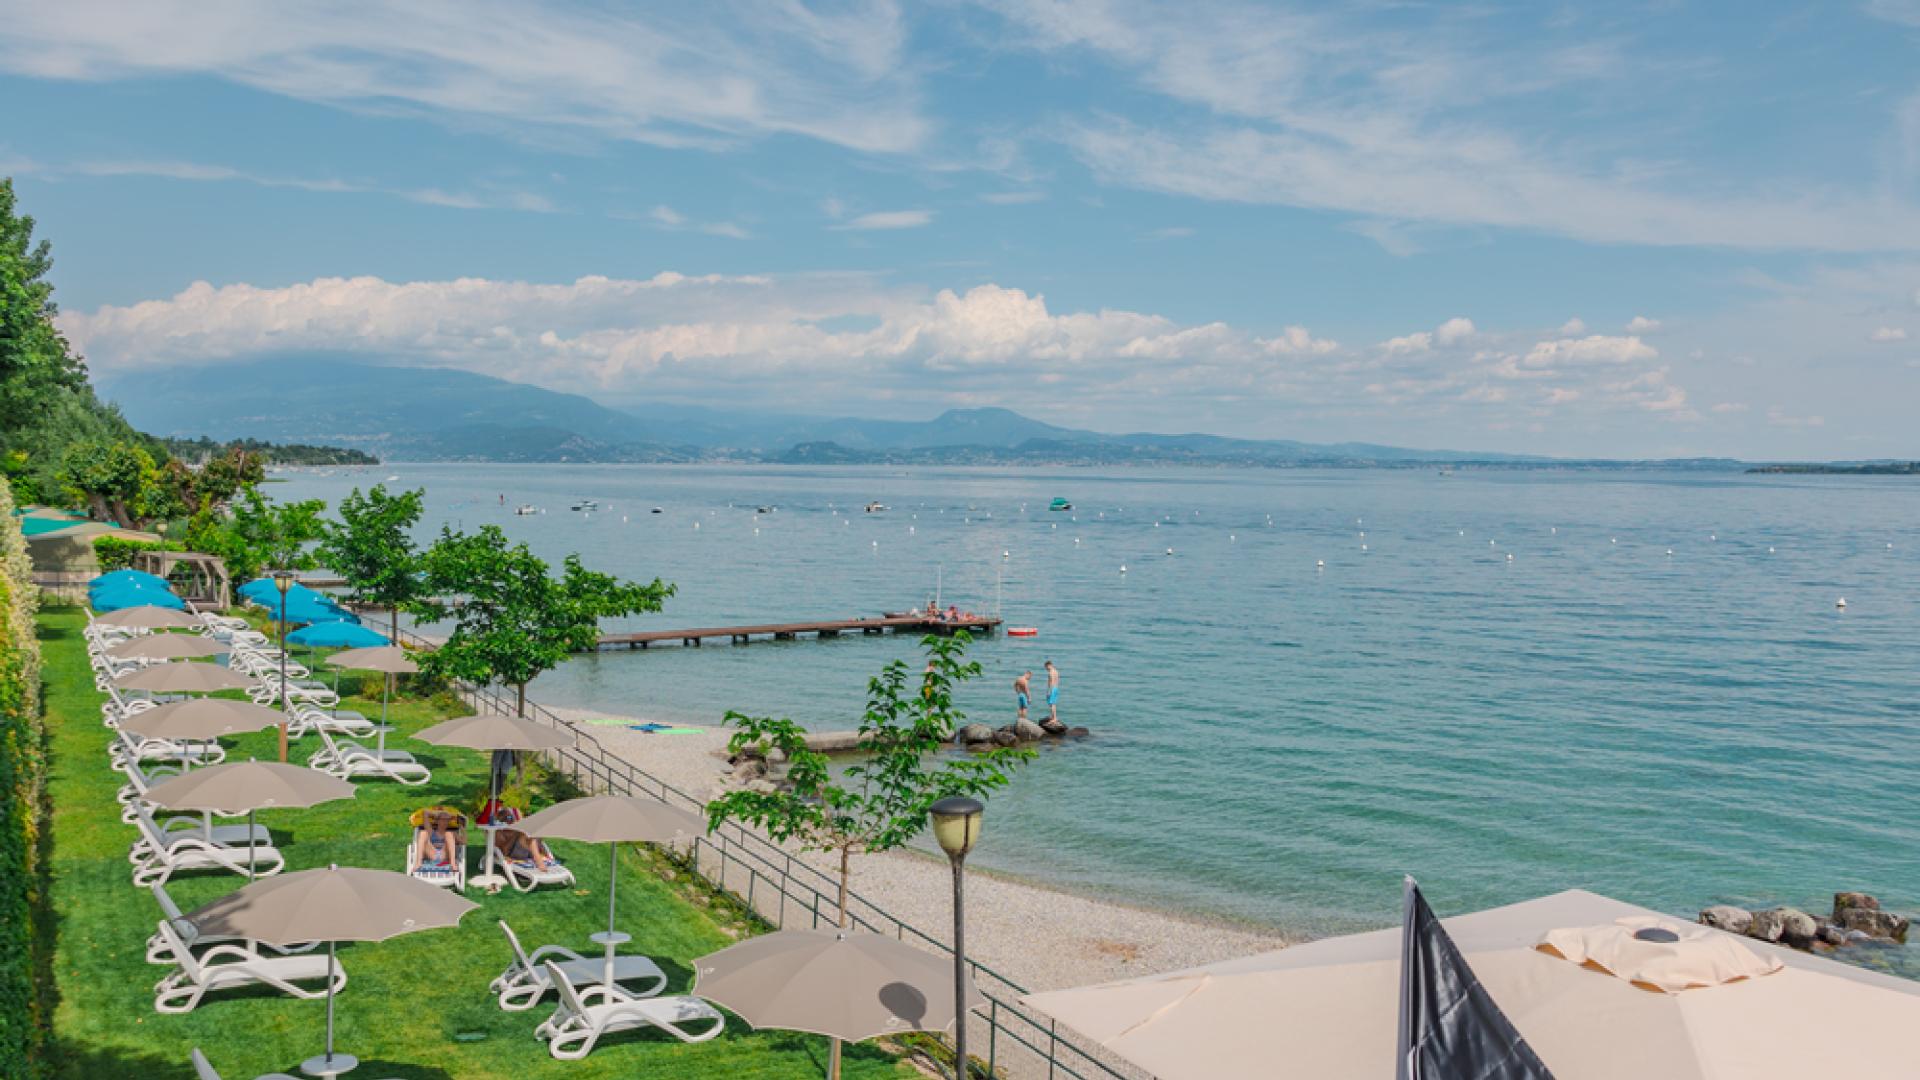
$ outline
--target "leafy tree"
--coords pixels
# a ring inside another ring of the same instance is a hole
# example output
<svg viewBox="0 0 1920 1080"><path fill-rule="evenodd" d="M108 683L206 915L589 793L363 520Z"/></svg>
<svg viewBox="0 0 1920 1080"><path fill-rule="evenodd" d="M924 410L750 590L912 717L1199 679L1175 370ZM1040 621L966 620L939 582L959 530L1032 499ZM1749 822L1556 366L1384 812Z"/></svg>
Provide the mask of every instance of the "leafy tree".
<svg viewBox="0 0 1920 1080"><path fill-rule="evenodd" d="M262 482L265 477L264 464L259 454L236 446L219 455L209 457L197 467L177 457L167 462L163 469L164 484L183 513L191 514L202 509L223 510L243 491Z"/></svg>
<svg viewBox="0 0 1920 1080"><path fill-rule="evenodd" d="M33 239L34 219L18 213L11 179L0 178L0 431L16 431L34 425L29 422L48 396L57 390L78 391L86 386L86 367L71 352L52 321L57 310L47 276L52 267L50 244L44 239L36 244Z"/></svg>
<svg viewBox="0 0 1920 1080"><path fill-rule="evenodd" d="M311 545L323 538L325 502L317 500L280 504L273 503L251 486L236 500L227 516L207 506L193 514L188 523L185 542L193 550L220 556L235 579L249 579L268 569L311 569L319 564Z"/></svg>
<svg viewBox="0 0 1920 1080"><path fill-rule="evenodd" d="M411 607L426 623L455 620L455 630L439 648L423 657L422 665L429 673L481 683L499 681L516 689L516 713L524 714L527 683L575 653L595 646L602 618L658 611L675 588L656 579L648 584L626 582L585 568L576 554L567 556L560 578L551 577L548 564L522 544L511 545L499 527L485 526L474 535L445 528L422 558L426 594L459 599L456 604L417 599Z"/></svg>
<svg viewBox="0 0 1920 1080"><path fill-rule="evenodd" d="M807 749L805 729L788 718L772 719L729 712L725 720L738 728L729 742L729 751L768 754L777 750L786 760L785 788L769 792L739 789L707 804L711 828L731 819L757 826L778 842L795 841L805 850L837 853L839 861L839 925L846 926L851 854L896 849L923 831L932 803L953 795L981 796L1010 782L1012 769L1032 758L1032 749L1002 748L964 756L946 756L940 752L966 718L952 703L953 687L982 673L979 663L963 660L970 636L961 630L949 638L930 635L921 641L929 657L915 693L908 693L908 666L896 659L869 681L867 706L858 731L866 756L835 778L826 755Z"/></svg>
<svg viewBox="0 0 1920 1080"><path fill-rule="evenodd" d="M95 517L129 528L145 528L157 516L164 516L172 504L160 482L160 474L150 453L145 448L126 441L94 441L77 443L67 449L58 474L63 490L73 499L88 506Z"/></svg>
<svg viewBox="0 0 1920 1080"><path fill-rule="evenodd" d="M398 610L427 596L421 576L421 556L409 531L423 516L424 489L389 495L383 485L375 485L364 497L357 487L337 507L340 523L329 526L318 552L323 562L347 581L356 600L389 607L392 634L397 635Z"/></svg>

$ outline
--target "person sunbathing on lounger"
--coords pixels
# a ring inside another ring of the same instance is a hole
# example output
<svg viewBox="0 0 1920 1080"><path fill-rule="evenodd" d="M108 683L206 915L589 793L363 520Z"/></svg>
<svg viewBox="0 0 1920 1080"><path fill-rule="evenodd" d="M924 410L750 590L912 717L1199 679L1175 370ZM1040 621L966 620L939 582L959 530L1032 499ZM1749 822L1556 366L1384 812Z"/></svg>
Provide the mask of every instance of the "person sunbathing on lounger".
<svg viewBox="0 0 1920 1080"><path fill-rule="evenodd" d="M516 862L532 864L537 871L545 871L557 861L544 843L518 830L502 828L494 832L494 841L501 856ZM506 825L520 820L520 812L513 807L501 806L494 817L495 824Z"/></svg>
<svg viewBox="0 0 1920 1080"><path fill-rule="evenodd" d="M425 828L417 833L417 864L424 867L452 868L456 849L455 832L444 813L428 813L425 820Z"/></svg>

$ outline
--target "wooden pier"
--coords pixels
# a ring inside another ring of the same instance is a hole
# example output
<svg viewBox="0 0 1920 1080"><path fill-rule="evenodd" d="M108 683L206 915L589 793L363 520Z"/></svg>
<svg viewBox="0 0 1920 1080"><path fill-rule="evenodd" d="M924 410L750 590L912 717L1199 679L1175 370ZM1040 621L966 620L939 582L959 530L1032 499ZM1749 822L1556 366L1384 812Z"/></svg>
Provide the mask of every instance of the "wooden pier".
<svg viewBox="0 0 1920 1080"><path fill-rule="evenodd" d="M961 628L976 636L991 636L1001 624L1001 619L990 617L972 617L950 622L920 616L890 616L739 626L649 631L607 634L599 638L598 649L625 647L631 649L644 649L655 643L676 642L684 646L698 647L707 639L726 639L735 644L745 644L754 639L791 640L810 634L821 639L854 633L875 635L889 632L948 635Z"/></svg>

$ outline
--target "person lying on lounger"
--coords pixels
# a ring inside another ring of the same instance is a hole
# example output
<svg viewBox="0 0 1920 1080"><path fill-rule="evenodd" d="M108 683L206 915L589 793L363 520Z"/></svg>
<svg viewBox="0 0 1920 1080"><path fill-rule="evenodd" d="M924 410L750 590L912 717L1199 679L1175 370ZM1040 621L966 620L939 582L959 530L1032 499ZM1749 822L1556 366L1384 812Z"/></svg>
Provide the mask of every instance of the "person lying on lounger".
<svg viewBox="0 0 1920 1080"><path fill-rule="evenodd" d="M557 861L544 843L519 830L500 828L494 834L494 841L501 856L518 863L531 863L536 870L544 872ZM500 825L506 825L519 821L521 816L518 810L509 806L500 806L493 816L493 822Z"/></svg>

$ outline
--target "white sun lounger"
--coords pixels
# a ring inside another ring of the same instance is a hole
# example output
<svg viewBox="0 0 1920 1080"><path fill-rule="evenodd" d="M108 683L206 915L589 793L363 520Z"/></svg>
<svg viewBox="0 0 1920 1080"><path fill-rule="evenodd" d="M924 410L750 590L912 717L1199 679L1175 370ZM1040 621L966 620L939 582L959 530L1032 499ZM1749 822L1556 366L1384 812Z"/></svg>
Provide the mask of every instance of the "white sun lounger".
<svg viewBox="0 0 1920 1080"><path fill-rule="evenodd" d="M162 914L162 921L174 930L173 940L158 931L148 939L146 950L147 963L170 966L176 963L172 950L176 942L191 950L217 944L240 943L250 951L280 955L301 954L314 950L318 943L289 946L267 946L255 941L230 937L202 935L194 924L186 920L162 882L150 887Z"/></svg>
<svg viewBox="0 0 1920 1080"><path fill-rule="evenodd" d="M588 1005L557 963L545 962L554 987L560 992L560 1002L554 1013L536 1029L536 1036L549 1040L549 1053L558 1060L577 1060L587 1056L601 1036L612 1032L652 1026L690 1044L705 1041L722 1034L726 1018L708 1002L693 996L635 999L600 987L593 992L600 1002ZM710 1027L689 1031L686 1025L710 1022Z"/></svg>
<svg viewBox="0 0 1920 1080"><path fill-rule="evenodd" d="M502 919L499 924L510 945L515 960L490 985L490 990L499 994L499 1007L507 1011L531 1010L554 985L545 963L552 959L575 987L591 987L604 985L606 970L605 958L588 957L558 945L542 946L529 955L507 923ZM635 999L651 998L666 987L667 977L653 960L642 956L620 956L615 958L613 976L617 985L632 980L646 980L639 989L618 985L617 992Z"/></svg>
<svg viewBox="0 0 1920 1080"><path fill-rule="evenodd" d="M143 812L155 827L155 832L162 842L169 845L181 837L188 836L244 851L246 846L270 847L273 840L267 826L242 824L215 825L209 830L202 815L173 816L163 821L156 818L143 805L134 812L135 825ZM141 861L153 854L154 844L143 828L141 837L136 839L129 851L130 861Z"/></svg>
<svg viewBox="0 0 1920 1080"><path fill-rule="evenodd" d="M375 724L362 713L351 710L327 711L311 705L296 703L288 725L289 737L301 737L311 732L324 729L330 733L349 736L356 739L373 737L377 733Z"/></svg>
<svg viewBox="0 0 1920 1080"><path fill-rule="evenodd" d="M314 1001L326 995L329 959L325 954L266 956L237 944L214 945L196 957L166 922L162 920L158 929L175 959L177 970L155 985L155 1011L172 1014L191 1012L209 991L266 984L290 995ZM346 985L346 972L335 962L332 989L336 993ZM321 982L319 990L304 990L295 984Z"/></svg>
<svg viewBox="0 0 1920 1080"><path fill-rule="evenodd" d="M247 876L250 858L256 877L272 876L284 868L284 857L270 845L231 845L207 840L188 831L165 835L142 808L133 822L142 834L130 850L129 860L133 865L133 883L140 888L166 882L176 872L184 870L215 869Z"/></svg>
<svg viewBox="0 0 1920 1080"><path fill-rule="evenodd" d="M200 1049L196 1047L191 1052L190 1061L195 1071L197 1080L223 1080L222 1076L211 1064ZM288 1074L276 1072L259 1076L254 1080L299 1080Z"/></svg>
<svg viewBox="0 0 1920 1080"><path fill-rule="evenodd" d="M309 766L343 779L353 779L370 777L392 779L408 785L424 784L432 778L430 770L405 751L391 750L379 752L347 739L335 740L323 726L317 730L325 747L308 760Z"/></svg>

